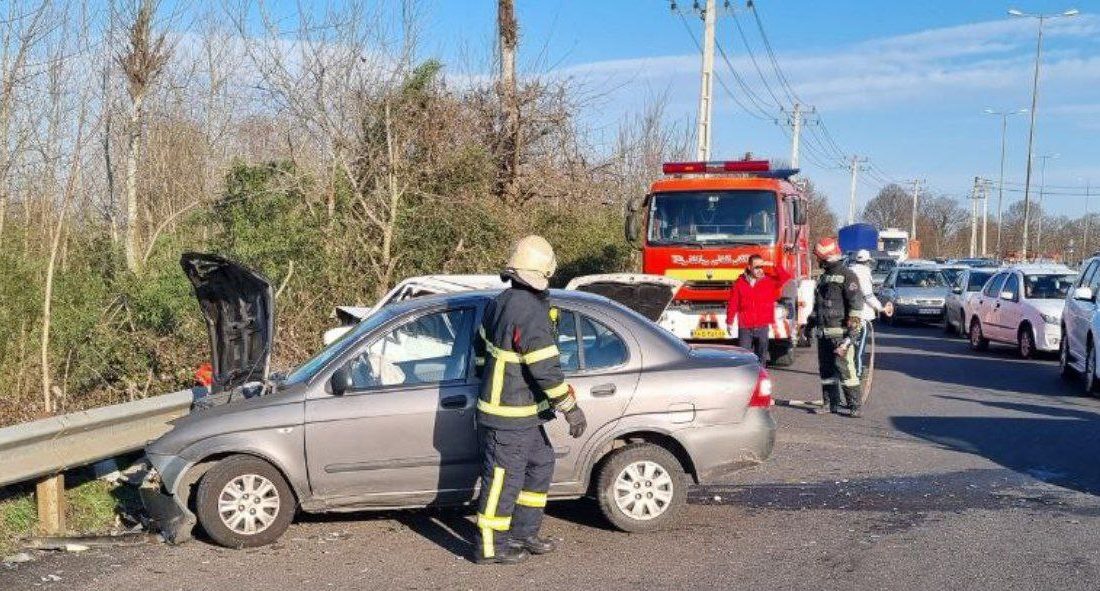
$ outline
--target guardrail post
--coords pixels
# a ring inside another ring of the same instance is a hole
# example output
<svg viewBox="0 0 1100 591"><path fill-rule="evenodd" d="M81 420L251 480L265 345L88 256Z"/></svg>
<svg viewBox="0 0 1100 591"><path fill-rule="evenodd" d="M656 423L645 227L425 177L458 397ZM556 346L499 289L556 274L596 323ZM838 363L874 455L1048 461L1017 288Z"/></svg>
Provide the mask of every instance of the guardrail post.
<svg viewBox="0 0 1100 591"><path fill-rule="evenodd" d="M36 488L37 509L39 520L39 529L43 535L58 535L65 532L65 498L64 473L48 477L38 482Z"/></svg>

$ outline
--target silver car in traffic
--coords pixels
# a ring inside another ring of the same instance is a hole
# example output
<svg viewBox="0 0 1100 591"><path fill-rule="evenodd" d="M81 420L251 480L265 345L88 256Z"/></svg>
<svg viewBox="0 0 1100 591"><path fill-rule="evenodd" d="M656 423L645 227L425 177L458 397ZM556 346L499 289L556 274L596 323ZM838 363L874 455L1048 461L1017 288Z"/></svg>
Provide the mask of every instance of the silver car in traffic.
<svg viewBox="0 0 1100 591"><path fill-rule="evenodd" d="M480 383L472 347L485 306L498 292L478 291L424 297L384 307L286 376L266 376L274 324L270 284L259 274L218 256L189 254L182 260L210 327L215 380L207 404L175 422L171 430L145 448L154 471L141 493L155 526L173 543L189 539L196 521L216 543L236 548L269 544L283 533L297 512L338 512L466 504L475 498L480 465L475 416ZM711 483L730 472L760 463L771 455L775 436L770 381L752 354L734 347L691 347L638 313L598 295L571 291L552 291L562 365L590 424L582 439L570 439L563 420L545 425L558 457L550 498L565 499L594 495L607 519L621 530L654 530L673 520L685 502L688 483ZM654 495L639 502L632 485L636 473L651 474Z"/></svg>

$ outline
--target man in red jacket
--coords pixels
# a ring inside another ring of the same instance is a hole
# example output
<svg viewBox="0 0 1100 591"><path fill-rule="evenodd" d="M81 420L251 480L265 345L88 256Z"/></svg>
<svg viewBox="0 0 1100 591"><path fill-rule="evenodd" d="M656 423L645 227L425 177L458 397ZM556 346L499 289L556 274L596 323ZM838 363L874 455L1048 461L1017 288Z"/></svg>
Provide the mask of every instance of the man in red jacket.
<svg viewBox="0 0 1100 591"><path fill-rule="evenodd" d="M769 326L774 322L776 301L780 298L781 289L792 276L784 268L776 266L774 276L766 274L764 259L758 255L751 255L746 270L732 285L727 308L726 321L727 333L732 336L734 319L737 319L739 345L754 352L762 364L766 364L768 360Z"/></svg>

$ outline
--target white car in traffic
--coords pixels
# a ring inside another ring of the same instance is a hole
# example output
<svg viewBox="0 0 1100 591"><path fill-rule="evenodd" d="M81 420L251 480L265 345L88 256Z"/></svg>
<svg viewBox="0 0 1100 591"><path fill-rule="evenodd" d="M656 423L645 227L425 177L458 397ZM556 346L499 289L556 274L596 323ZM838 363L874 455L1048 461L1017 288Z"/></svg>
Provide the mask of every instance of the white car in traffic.
<svg viewBox="0 0 1100 591"><path fill-rule="evenodd" d="M1083 270L1065 299L1061 330L1062 337L1059 352L1059 360L1063 377L1069 378L1078 373L1083 379L1084 392L1087 396L1100 390L1096 375L1098 343L1100 336L1100 317L1096 298L1100 295L1100 257L1094 257L1083 262L1082 266Z"/></svg>
<svg viewBox="0 0 1100 591"><path fill-rule="evenodd" d="M1037 351L1057 351L1060 347L1062 314L1065 298L1078 277L1077 272L1064 265L1020 265L1001 270L986 283L982 291L970 298L968 327L970 344L976 350L985 350L991 341L1015 345L1021 358L1030 358Z"/></svg>

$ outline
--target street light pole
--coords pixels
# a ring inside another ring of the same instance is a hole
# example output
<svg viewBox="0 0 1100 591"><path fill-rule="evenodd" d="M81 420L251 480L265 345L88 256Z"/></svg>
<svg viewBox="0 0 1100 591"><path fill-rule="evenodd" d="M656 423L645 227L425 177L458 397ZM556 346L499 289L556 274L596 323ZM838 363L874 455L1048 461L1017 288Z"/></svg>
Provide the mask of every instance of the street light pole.
<svg viewBox="0 0 1100 591"><path fill-rule="evenodd" d="M1000 171L998 185L997 220L996 252L998 256L1002 256L1002 244L1001 240L1003 225L1003 204L1004 172L1006 152L1007 122L1009 116L1019 114L1027 113L1029 109L1019 109L1011 111L995 111L990 108L985 108L985 113L998 116L1002 118L1001 135L1000 162Z"/></svg>
<svg viewBox="0 0 1100 591"><path fill-rule="evenodd" d="M1046 155L1040 155L1041 165L1040 185L1038 205L1038 217L1037 221L1038 225L1035 248L1036 252L1041 254L1043 225L1045 212L1043 208L1045 193L1045 171L1047 163L1050 159L1056 159L1061 156L1058 154L1048 154Z"/></svg>
<svg viewBox="0 0 1100 591"><path fill-rule="evenodd" d="M1038 22L1037 46L1032 89L1032 102L1030 112L1030 119L1027 166L1026 170L1022 246L1021 256L1025 261L1027 257L1028 237L1028 228L1030 213L1030 189L1033 160L1033 150L1037 113L1038 90L1042 49L1043 23L1048 19L1060 17L1071 17L1079 14L1076 9L1067 10L1059 14L1030 14L1011 8L1008 12L1010 16L1036 18Z"/></svg>

